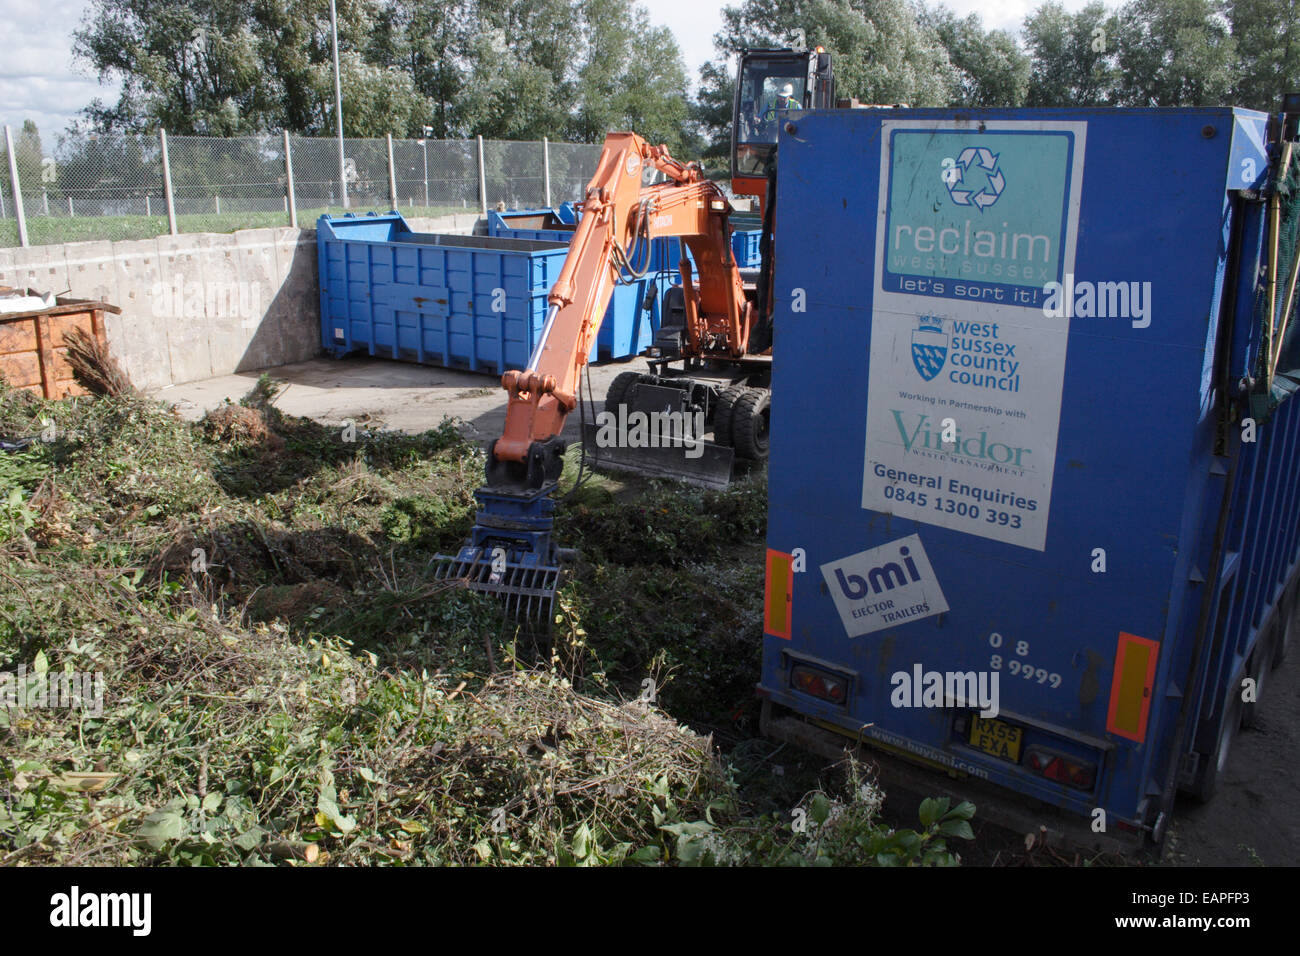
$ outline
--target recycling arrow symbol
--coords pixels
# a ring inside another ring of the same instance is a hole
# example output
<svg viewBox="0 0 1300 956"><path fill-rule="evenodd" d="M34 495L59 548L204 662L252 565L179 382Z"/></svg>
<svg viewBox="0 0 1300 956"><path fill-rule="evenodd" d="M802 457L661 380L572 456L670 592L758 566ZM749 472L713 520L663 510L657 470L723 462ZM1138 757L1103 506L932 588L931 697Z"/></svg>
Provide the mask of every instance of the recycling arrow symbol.
<svg viewBox="0 0 1300 956"><path fill-rule="evenodd" d="M1005 179L998 166L999 155L984 147L967 147L962 151L954 166L955 174L947 178L947 187L951 200L958 205L969 206L973 205L981 212L994 204L1002 193L1005 186ZM986 184L976 191L966 188L965 175L974 166L986 172Z"/></svg>

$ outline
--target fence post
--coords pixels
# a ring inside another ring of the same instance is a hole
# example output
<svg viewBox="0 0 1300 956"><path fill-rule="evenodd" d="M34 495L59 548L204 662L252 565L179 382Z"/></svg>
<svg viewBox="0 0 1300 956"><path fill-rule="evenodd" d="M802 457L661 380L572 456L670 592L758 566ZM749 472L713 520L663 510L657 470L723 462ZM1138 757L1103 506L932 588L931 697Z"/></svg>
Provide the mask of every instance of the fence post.
<svg viewBox="0 0 1300 956"><path fill-rule="evenodd" d="M286 190L287 208L289 215L289 224L291 228L298 228L293 168L291 156L290 138L288 131L284 129L283 134L284 151L286 168Z"/></svg>
<svg viewBox="0 0 1300 956"><path fill-rule="evenodd" d="M549 157L549 138L544 136L543 141L544 186L545 207L551 208L551 183Z"/></svg>
<svg viewBox="0 0 1300 956"><path fill-rule="evenodd" d="M388 164L390 208L394 211L398 209L398 202L392 137L390 133L386 134L387 146L387 158Z"/></svg>
<svg viewBox="0 0 1300 956"><path fill-rule="evenodd" d="M166 134L164 128L160 127L159 132L164 195L167 212L169 231L170 235L178 235L178 229L174 202Z"/></svg>
<svg viewBox="0 0 1300 956"><path fill-rule="evenodd" d="M476 137L477 145L478 175L478 187L480 203L480 213L482 217L486 218L487 208L487 201L483 139L481 135Z"/></svg>
<svg viewBox="0 0 1300 956"><path fill-rule="evenodd" d="M28 247L28 238L23 204L15 151L10 127L6 125L4 129L8 156L8 162L14 201L20 247Z"/></svg>

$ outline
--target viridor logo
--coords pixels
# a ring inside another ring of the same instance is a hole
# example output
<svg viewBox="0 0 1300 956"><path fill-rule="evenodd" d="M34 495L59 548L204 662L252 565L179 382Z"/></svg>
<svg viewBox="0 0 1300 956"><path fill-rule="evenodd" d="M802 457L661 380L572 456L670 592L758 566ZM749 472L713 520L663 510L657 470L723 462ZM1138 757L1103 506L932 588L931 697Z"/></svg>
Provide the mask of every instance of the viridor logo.
<svg viewBox="0 0 1300 956"><path fill-rule="evenodd" d="M999 466L1022 468L1029 464L1026 459L1033 452L1029 447L1011 445L1001 441L990 441L989 430L982 428L974 434L965 433L960 427L953 428L952 441L945 442L943 429L925 413L910 415L900 410L891 410L905 452L924 451L949 454Z"/></svg>

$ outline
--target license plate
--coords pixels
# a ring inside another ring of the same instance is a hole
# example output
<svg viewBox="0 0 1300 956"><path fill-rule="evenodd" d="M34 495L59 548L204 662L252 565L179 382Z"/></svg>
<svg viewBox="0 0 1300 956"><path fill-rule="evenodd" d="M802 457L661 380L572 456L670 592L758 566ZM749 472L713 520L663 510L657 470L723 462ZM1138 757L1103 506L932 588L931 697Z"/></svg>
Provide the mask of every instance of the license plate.
<svg viewBox="0 0 1300 956"><path fill-rule="evenodd" d="M969 739L971 745L982 752L1013 762L1019 763L1022 738L1022 728L1013 726L999 720L974 716L971 723Z"/></svg>

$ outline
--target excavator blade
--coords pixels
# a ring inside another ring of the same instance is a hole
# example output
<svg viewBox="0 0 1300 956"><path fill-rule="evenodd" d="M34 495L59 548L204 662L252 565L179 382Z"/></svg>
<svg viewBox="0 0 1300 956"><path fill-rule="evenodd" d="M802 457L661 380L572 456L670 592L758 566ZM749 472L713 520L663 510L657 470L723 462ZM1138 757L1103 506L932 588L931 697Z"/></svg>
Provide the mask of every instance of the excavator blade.
<svg viewBox="0 0 1300 956"><path fill-rule="evenodd" d="M587 422L583 431L584 452L592 466L646 475L650 477L674 479L706 488L725 489L731 482L735 453L733 448L711 443L699 438L687 442L680 439L661 442L651 447L630 447L620 444L600 445L597 424Z"/></svg>
<svg viewBox="0 0 1300 956"><path fill-rule="evenodd" d="M527 494L497 492L489 487L474 492L480 506L478 516L469 538L455 555L437 555L434 559L436 579L461 581L468 589L500 598L508 614L548 625L552 619L556 593L562 581L565 561L570 553L556 547L551 538L555 502L548 489Z"/></svg>

